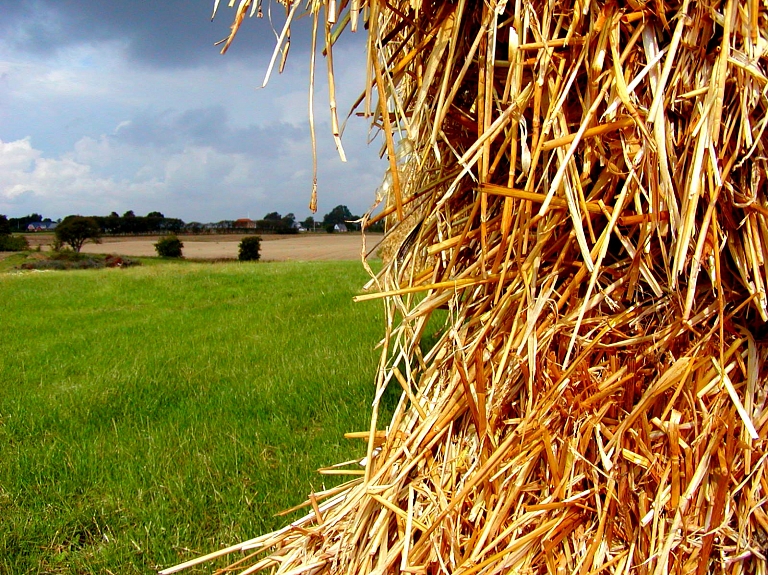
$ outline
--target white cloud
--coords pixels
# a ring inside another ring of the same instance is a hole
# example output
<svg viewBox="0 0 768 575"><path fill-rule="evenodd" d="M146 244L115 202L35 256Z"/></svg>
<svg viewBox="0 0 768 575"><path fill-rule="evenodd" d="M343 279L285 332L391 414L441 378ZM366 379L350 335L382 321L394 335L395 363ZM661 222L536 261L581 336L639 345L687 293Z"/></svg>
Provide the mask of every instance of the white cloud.
<svg viewBox="0 0 768 575"><path fill-rule="evenodd" d="M72 150L56 157L48 157L27 138L11 142L0 142L0 212L16 215L36 211L51 217L62 217L72 213L100 215L132 209L139 214L155 210L187 220L214 221L239 217L246 212L255 216L275 210L305 215L311 187L311 156L308 141L288 138L271 141L272 147L260 152L220 151L209 145L185 145L178 150L173 143L165 147L151 148L125 143L114 137L103 136L97 139L83 137ZM320 185L321 215L339 203L348 204L353 211L364 212L378 182L378 175L367 167L365 155L358 150L349 150L350 161L344 164L339 161L329 137L320 150Z"/></svg>
<svg viewBox="0 0 768 575"><path fill-rule="evenodd" d="M39 151L33 150L29 138L7 143L0 141L0 178L2 178L2 174L10 172L25 172L31 169L40 155Z"/></svg>

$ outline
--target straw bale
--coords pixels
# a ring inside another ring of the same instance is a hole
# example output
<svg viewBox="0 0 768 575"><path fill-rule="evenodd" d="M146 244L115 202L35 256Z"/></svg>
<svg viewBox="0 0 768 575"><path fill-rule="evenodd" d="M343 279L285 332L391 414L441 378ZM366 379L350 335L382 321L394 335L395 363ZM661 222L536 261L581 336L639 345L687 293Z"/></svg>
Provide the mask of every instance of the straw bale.
<svg viewBox="0 0 768 575"><path fill-rule="evenodd" d="M364 469L346 464L325 472L350 472L351 482L309 499L307 516L286 528L216 553L253 552L238 572L268 568L277 573L575 573L767 573L768 409L766 401L768 214L768 5L763 1L549 1L316 0L308 4L325 33L327 55L340 30L366 26L370 81L363 102L387 147L391 167L384 184L386 217L401 246L360 299L382 298L388 318L373 410ZM440 340L425 354L419 345L428 317L440 307L449 309ZM387 384L404 391L391 422L378 422L378 400ZM286 2L292 15L300 2Z"/></svg>

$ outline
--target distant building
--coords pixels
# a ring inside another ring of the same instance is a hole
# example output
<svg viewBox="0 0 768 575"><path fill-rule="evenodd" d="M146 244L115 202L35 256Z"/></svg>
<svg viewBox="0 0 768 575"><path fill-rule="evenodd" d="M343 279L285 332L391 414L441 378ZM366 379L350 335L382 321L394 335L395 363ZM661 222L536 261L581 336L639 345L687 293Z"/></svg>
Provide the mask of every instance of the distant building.
<svg viewBox="0 0 768 575"><path fill-rule="evenodd" d="M57 225L57 222L34 222L27 225L27 230L31 232L52 231L56 229Z"/></svg>
<svg viewBox="0 0 768 575"><path fill-rule="evenodd" d="M348 232L348 229L345 223L339 223L334 226L334 231L337 232L343 233Z"/></svg>
<svg viewBox="0 0 768 575"><path fill-rule="evenodd" d="M234 228L245 229L253 229L257 227L256 222L248 218L237 219L234 223Z"/></svg>

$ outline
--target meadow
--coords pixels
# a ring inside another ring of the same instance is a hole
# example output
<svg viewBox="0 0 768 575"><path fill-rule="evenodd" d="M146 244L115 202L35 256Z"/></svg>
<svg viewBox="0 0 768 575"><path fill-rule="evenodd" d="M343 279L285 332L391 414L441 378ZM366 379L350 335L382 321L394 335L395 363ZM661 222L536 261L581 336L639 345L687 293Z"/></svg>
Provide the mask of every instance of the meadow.
<svg viewBox="0 0 768 575"><path fill-rule="evenodd" d="M367 429L382 325L379 302L353 304L351 299L367 279L358 262L253 263L249 264L166 263L125 269L0 273L0 574L147 573L285 525L289 519L274 514L301 502L311 490L320 490L344 479L317 475L316 468L364 455L364 443L345 440L342 433ZM397 396L386 396L390 409Z"/></svg>

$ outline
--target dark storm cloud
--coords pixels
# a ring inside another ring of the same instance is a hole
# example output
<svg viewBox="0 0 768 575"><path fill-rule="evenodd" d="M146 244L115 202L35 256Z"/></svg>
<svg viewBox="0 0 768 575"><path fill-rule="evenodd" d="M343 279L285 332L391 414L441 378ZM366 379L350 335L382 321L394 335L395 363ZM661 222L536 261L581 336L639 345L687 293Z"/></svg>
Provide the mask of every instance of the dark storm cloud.
<svg viewBox="0 0 768 575"><path fill-rule="evenodd" d="M165 0L148 1L124 0L106 2L99 0L28 0L20 2L5 2L0 30L4 39L18 49L44 56L53 54L64 47L86 43L117 41L126 43L129 56L142 65L165 67L186 67L220 59L219 49L212 44L228 35L234 11L222 2L215 20L210 22L213 1ZM267 18L247 18L228 54L229 58L247 57L257 52L271 52L276 41ZM298 34L290 50L303 51L307 49L307 34ZM281 26L284 21L284 9L276 3L273 10L275 26ZM305 18L296 24L304 28L309 21Z"/></svg>
<svg viewBox="0 0 768 575"><path fill-rule="evenodd" d="M218 152L226 154L237 153L257 153L264 158L274 158L286 152L287 146L307 140L306 130L298 127L283 123L274 123L233 128L228 125L226 111L223 106L212 106L188 110L180 113L169 111L153 114L148 113L139 115L121 127L110 139L119 144L126 144L132 146L150 146L171 151L178 151L189 145L198 146L209 146Z"/></svg>

